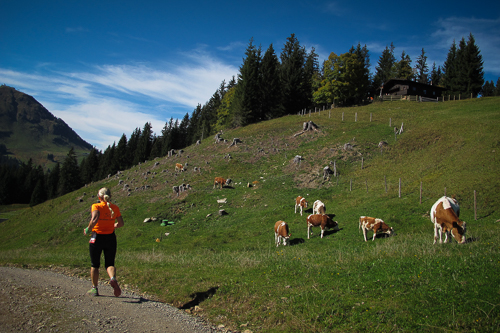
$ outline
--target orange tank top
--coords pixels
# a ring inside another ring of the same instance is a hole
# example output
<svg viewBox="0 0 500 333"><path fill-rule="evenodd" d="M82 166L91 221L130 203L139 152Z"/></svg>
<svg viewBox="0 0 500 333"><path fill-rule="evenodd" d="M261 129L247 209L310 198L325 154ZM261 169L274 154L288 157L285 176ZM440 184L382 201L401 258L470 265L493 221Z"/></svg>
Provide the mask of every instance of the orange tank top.
<svg viewBox="0 0 500 333"><path fill-rule="evenodd" d="M105 202L101 202L92 205L91 212L99 211L99 217L97 222L92 231L98 234L110 234L114 232L114 227L115 219L121 215L119 208L114 203L110 203L111 208L115 214L111 218L111 212Z"/></svg>

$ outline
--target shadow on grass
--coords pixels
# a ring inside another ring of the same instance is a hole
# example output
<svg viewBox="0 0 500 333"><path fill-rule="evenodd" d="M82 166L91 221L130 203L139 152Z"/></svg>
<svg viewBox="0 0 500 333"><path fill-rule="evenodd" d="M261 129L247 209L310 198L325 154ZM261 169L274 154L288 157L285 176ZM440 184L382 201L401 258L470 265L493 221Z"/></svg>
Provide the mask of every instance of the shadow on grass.
<svg viewBox="0 0 500 333"><path fill-rule="evenodd" d="M205 300L214 295L219 287L213 287L204 292L197 292L190 295L193 299L190 301L179 307L179 309L189 309L193 307L198 305Z"/></svg>
<svg viewBox="0 0 500 333"><path fill-rule="evenodd" d="M294 238L289 241L291 247L292 246L293 246L304 243L306 241L302 238Z"/></svg>

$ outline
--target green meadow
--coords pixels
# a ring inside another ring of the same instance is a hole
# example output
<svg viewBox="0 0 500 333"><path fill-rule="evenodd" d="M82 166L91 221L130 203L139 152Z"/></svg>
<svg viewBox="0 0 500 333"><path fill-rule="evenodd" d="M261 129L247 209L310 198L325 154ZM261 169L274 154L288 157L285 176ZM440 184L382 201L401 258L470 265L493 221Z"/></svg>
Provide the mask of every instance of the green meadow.
<svg viewBox="0 0 500 333"><path fill-rule="evenodd" d="M217 143L210 137L174 156L148 161L116 175L35 207L1 207L0 212L0 231L0 265L59 270L89 278L88 238L82 233L90 218L90 205L95 202L98 189L104 186L111 188L114 201L121 209L126 226L116 231L118 239L117 272L122 286L181 308L189 308L215 325L221 324L232 330L259 332L491 332L500 331L500 98L482 98L472 100L426 103L404 101L376 103L368 106L327 110L304 115L292 115L227 131L221 135L228 143ZM434 229L429 217L430 207L444 194L456 197L460 204L460 218L467 223L467 243L460 245L454 240L445 244L433 244ZM319 199L325 203L327 214L334 214L341 231L328 231L321 240L319 227L308 240L306 218L312 211L312 203ZM358 222L361 215L380 217L397 232L395 236L364 240ZM291 245L275 247L273 226L280 219L290 225ZM299 194L310 202L303 216L294 212L294 200ZM213 189L214 177L232 178L232 184L222 189ZM298 135L306 121L313 121L320 129ZM191 184L192 188L175 196L172 185ZM337 177L323 178L323 168L337 169ZM188 164L186 172L174 172L175 163ZM238 138L243 142L230 147L233 138ZM395 136L394 127L401 128L405 131ZM161 226L163 220L174 221L171 225ZM302 157L300 164L293 161L297 155ZM144 223L147 217L155 217L155 221ZM380 149L380 141L388 143Z"/></svg>

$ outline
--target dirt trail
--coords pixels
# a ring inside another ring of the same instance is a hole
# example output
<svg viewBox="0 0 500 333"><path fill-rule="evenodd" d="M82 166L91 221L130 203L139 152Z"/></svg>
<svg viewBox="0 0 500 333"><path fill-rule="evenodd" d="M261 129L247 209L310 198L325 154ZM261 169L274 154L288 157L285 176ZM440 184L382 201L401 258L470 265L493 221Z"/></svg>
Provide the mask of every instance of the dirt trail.
<svg viewBox="0 0 500 333"><path fill-rule="evenodd" d="M204 322L201 318L192 316L176 308L163 303L153 301L126 291L122 291L122 297L113 297L113 289L108 285L99 285L100 296L96 297L87 296L86 292L89 288L89 281L50 271L40 270L32 270L8 267L0 267L0 332L7 332L131 332L160 332L213 333L222 331Z"/></svg>

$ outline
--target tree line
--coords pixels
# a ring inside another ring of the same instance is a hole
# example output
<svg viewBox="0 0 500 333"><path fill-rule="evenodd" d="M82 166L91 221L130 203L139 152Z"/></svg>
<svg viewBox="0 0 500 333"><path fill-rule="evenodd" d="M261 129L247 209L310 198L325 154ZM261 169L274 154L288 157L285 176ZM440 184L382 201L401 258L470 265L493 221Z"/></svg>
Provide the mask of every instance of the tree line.
<svg viewBox="0 0 500 333"><path fill-rule="evenodd" d="M377 62L374 73L370 72L370 55L366 45L354 45L345 53L337 55L333 51L320 67L314 47L308 50L300 44L295 35L290 34L278 55L271 43L264 53L261 46L254 45L253 37L249 42L238 74L228 82L223 81L215 92L203 106L198 104L191 114L187 113L181 120L172 118L166 122L160 134L155 135L149 122L142 128L136 128L128 137L124 133L118 142L114 142L103 151L94 148L79 164L75 152L71 149L62 164L44 173L42 168L33 164L31 160L27 163L0 163L0 204L23 203L37 204L80 188L84 184L94 182L143 162L167 155L169 151L181 149L227 128L233 128L275 118L324 105L348 106L365 104L377 94L381 86L391 78L405 79L445 87L445 95L465 94L476 97L480 94L487 96L500 95L500 78L496 86L491 81L484 84L483 59L471 33L466 41L463 36L458 44L452 43L443 66L433 63L430 71L423 47L413 66L411 57L403 50L398 61L394 53L395 47L393 43L385 48Z"/></svg>

